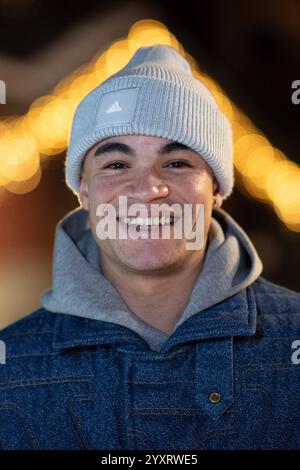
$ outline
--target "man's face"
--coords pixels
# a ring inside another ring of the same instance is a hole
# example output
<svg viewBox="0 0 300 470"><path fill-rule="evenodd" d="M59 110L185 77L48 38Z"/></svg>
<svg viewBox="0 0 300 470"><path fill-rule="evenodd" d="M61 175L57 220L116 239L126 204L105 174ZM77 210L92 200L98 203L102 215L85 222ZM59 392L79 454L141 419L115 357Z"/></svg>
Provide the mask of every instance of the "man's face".
<svg viewBox="0 0 300 470"><path fill-rule="evenodd" d="M127 196L127 208L136 203L145 205L150 218L151 204L165 204L169 207L178 203L183 209L185 203L193 206L192 224L195 230L196 218L195 204L204 204L204 236L206 240L210 224L214 190L217 188L212 172L204 160L194 151L182 145L164 138L148 136L131 135L108 137L90 149L85 158L82 173L79 195L83 208L89 211L89 220L93 235L100 249L101 256L115 263L122 269L144 272L162 272L182 267L192 258L196 260L202 258L203 250L186 250L186 238L177 239L171 236L175 226L170 226L170 239L157 238L140 239L109 239L101 240L97 237L96 228L99 218L96 214L97 207L101 204L109 204L114 207L117 215L121 215L119 211L119 196ZM115 224L123 224L122 229L127 230L128 226L119 218Z"/></svg>

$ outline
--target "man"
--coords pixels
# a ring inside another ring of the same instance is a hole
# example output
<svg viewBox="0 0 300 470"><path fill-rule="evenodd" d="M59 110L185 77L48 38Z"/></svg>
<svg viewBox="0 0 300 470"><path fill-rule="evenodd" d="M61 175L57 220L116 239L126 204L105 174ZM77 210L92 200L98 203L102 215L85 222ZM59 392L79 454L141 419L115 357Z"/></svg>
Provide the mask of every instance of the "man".
<svg viewBox="0 0 300 470"><path fill-rule="evenodd" d="M0 369L0 443L3 449L192 449L300 449L300 368L297 350L300 333L300 294L269 282L262 275L262 263L246 233L221 207L222 201L231 194L233 186L232 140L230 125L206 87L193 77L187 61L171 47L159 46L139 49L127 65L84 98L75 114L66 164L67 183L78 196L82 206L66 216L58 225L56 233L52 289L44 293L42 308L3 330L1 336L7 347L7 361ZM183 229L188 207L192 208L187 230ZM141 213L129 212L136 203ZM181 238L174 235L181 222ZM159 205L158 218L150 211ZM169 229L169 236L163 237L164 229ZM200 234L200 243L192 245Z"/></svg>

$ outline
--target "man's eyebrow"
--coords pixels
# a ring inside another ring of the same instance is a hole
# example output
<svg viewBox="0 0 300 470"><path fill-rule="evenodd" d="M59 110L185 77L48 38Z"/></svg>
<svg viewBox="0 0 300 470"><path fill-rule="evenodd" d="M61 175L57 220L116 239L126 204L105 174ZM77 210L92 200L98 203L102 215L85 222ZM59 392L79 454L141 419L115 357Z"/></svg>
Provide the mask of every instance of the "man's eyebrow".
<svg viewBox="0 0 300 470"><path fill-rule="evenodd" d="M119 142L109 142L97 148L95 152L94 156L98 156L104 153L117 152L124 153L132 156L135 154L134 150L127 145L123 143Z"/></svg>
<svg viewBox="0 0 300 470"><path fill-rule="evenodd" d="M94 156L98 156L102 154L107 153L118 152L133 156L135 155L135 151L131 147L124 143L118 142L109 142L97 148L95 152ZM170 153L177 150L191 150L187 146L178 142L170 142L161 147L158 152L161 155Z"/></svg>
<svg viewBox="0 0 300 470"><path fill-rule="evenodd" d="M190 148L185 145L178 142L170 142L162 147L159 151L160 154L167 154L173 151L180 150L190 150Z"/></svg>

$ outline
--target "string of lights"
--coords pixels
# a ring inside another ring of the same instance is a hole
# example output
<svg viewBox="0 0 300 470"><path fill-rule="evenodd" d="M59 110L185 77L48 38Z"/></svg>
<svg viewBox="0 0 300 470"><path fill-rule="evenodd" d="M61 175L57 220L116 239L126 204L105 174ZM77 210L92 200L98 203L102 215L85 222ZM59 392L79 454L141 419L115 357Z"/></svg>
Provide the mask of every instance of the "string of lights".
<svg viewBox="0 0 300 470"><path fill-rule="evenodd" d="M172 46L186 57L190 64L194 75L206 84L216 99L220 107L232 124L234 140L234 161L238 184L250 197L272 206L281 221L292 231L300 232L300 167L288 159L279 149L275 148L238 107L233 104L224 91L213 79L200 71L197 63L184 49L171 32L160 22L153 20L141 20L134 24L129 31L127 38L114 42L102 53L89 63L78 69L59 83L50 95L41 97L34 101L25 115L11 117L0 121L0 192L7 191L18 194L23 194L33 190L40 183L43 161L65 151L68 143L73 115L78 104L85 95L126 64L139 47L157 44L166 44Z"/></svg>

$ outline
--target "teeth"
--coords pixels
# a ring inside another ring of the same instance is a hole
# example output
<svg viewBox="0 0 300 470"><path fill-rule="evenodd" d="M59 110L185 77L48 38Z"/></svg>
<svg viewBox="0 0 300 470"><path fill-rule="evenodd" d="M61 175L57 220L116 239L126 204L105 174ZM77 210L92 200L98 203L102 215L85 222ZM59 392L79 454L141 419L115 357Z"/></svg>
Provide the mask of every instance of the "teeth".
<svg viewBox="0 0 300 470"><path fill-rule="evenodd" d="M169 217L162 216L161 218L157 217L151 218L143 218L139 217L135 218L126 218L128 217L121 218L121 221L126 224L131 225L137 225L141 226L146 225L167 225L171 223L172 219Z"/></svg>

